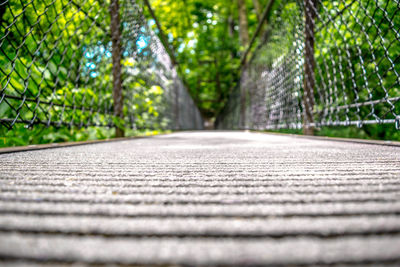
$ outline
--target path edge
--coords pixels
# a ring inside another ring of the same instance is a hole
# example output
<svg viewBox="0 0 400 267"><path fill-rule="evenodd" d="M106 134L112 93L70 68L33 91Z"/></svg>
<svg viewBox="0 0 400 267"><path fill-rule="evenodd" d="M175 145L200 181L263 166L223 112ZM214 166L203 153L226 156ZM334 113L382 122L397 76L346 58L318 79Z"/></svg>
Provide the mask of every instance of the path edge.
<svg viewBox="0 0 400 267"><path fill-rule="evenodd" d="M167 135L172 133L164 133L154 134L139 136L135 136L115 138L105 139L93 140L79 141L65 142L45 144L36 144L24 146L16 146L10 147L0 148L0 155L14 153L41 150L59 148L78 146L85 145L104 143L123 141L130 140L148 138L156 136Z"/></svg>
<svg viewBox="0 0 400 267"><path fill-rule="evenodd" d="M244 130L245 132L249 132L263 134L267 134L284 136L288 136L296 138L308 139L312 140L329 141L342 142L355 143L373 145L380 145L385 146L400 147L400 141L382 140L365 139L351 138L332 137L324 136L317 136L305 135L286 133L282 133L266 131L258 130Z"/></svg>

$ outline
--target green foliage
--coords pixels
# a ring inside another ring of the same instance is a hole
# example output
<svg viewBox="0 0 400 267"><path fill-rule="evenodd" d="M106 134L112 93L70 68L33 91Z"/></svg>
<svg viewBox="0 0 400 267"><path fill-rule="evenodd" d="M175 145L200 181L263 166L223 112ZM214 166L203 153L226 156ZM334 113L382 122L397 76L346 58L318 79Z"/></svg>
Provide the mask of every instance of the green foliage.
<svg viewBox="0 0 400 267"><path fill-rule="evenodd" d="M8 37L2 40L0 56L1 71L0 82L3 93L16 98L12 100L2 101L0 105L0 115L4 118L16 119L26 121L58 122L69 121L73 124L78 125L85 123L91 124L97 118L96 124L107 124L107 120L99 121L97 116L92 116L93 112L82 107L90 107L93 111L101 113L105 103L110 102L110 95L107 95L110 79L107 75L97 78L94 74L111 72L110 58L104 56L107 44L109 40L106 26L109 21L108 10L94 0L81 1L74 4L66 0L34 0L25 5L22 1L10 1L5 4L6 10L2 18L1 35Z"/></svg>
<svg viewBox="0 0 400 267"><path fill-rule="evenodd" d="M38 144L44 144L64 142L94 140L112 139L115 135L115 129L113 128L100 127L74 128L63 127L57 128L52 126L45 128L41 125L36 125L31 130L22 125L16 125L14 131L9 131L4 127L0 127L0 147L19 146ZM125 133L127 137L140 136L144 136L162 134L172 132L167 130L155 130L147 129L139 130L125 129Z"/></svg>
<svg viewBox="0 0 400 267"><path fill-rule="evenodd" d="M90 124L109 125L114 124L132 134L138 134L135 129L169 129L173 123L166 114L172 114L169 95L173 86L173 77L167 77L161 82L153 71L163 67L152 57L150 44L134 57L123 54L124 119L113 117L111 48L109 31L110 19L107 1L32 0L28 4L23 1L7 1L7 10L2 17L0 34L7 37L2 40L0 55L0 92L12 97L0 103L0 117L28 121L51 122L53 126L36 125L29 129L17 124L11 131L0 125L0 146L111 138L115 130L102 127L73 128ZM400 16L392 16L390 24L383 10L376 7L383 5L389 14L397 14L399 6L395 1L378 1L360 0L330 1L326 0L317 8L322 19L329 14L334 19L317 31L315 54L317 63L316 76L318 90L325 90L325 99L334 99L336 106L363 101L400 96L398 53L400 46L397 35L390 32L400 27ZM226 0L151 0L152 5L179 63L179 71L193 98L205 118L213 120L225 105L238 80L240 57L245 48L240 45L238 33L238 15L236 1ZM303 15L299 10L298 0L276 1L269 25L265 27L252 56L253 67L272 68L279 58L289 53L294 43L303 41L296 18ZM316 133L320 135L399 140L399 131L392 125L375 124L358 127L323 127ZM336 111L328 111L328 119L345 121L347 115L351 119L372 120L379 118L393 119L400 111L400 105L392 106L385 103L376 106L372 113L370 106L353 107ZM137 46L128 23L121 23L124 46L136 52ZM246 0L250 36L254 33L258 23L253 0ZM315 99L316 122L322 118L326 104L316 90ZM145 13L150 27L157 33L156 25L150 15ZM259 0L261 7L265 7L267 0ZM121 5L121 14L127 13L126 7ZM338 10L344 10L340 16L334 16ZM394 65L388 58L397 60ZM66 127L65 122L70 123L71 127ZM329 82L327 89L322 86ZM360 11L361 4L366 8ZM340 68L341 72L331 70ZM362 77L368 77L368 83Z"/></svg>
<svg viewBox="0 0 400 267"><path fill-rule="evenodd" d="M156 15L168 37L171 45L174 49L182 74L193 98L205 118L214 118L226 103L230 92L238 80L238 70L240 58L240 51L244 51L244 47L240 47L238 32L238 18L236 1L226 0L183 0L179 1L171 0L153 0L151 3ZM247 0L247 5L250 35L254 32L258 22L252 0ZM267 1L261 0L261 6L265 5ZM153 23L153 29L157 32L156 25ZM147 15L147 19L151 20L151 16Z"/></svg>
<svg viewBox="0 0 400 267"><path fill-rule="evenodd" d="M164 67L153 57L150 42L134 57L129 49L136 51L136 40L132 39L132 25L125 21L121 21L123 57L121 62L123 69L123 96L124 102L123 119L113 116L114 107L112 76L111 51L109 2L90 0L75 1L63 0L33 0L26 4L22 1L9 1L3 5L5 13L1 13L1 25L0 36L2 36L0 55L0 116L10 121L17 120L12 130L7 130L7 124L0 125L0 138L6 138L1 146L70 141L74 141L109 138L114 135L114 131L106 128L112 124L132 133L131 129L164 129L170 126L167 96L165 92L168 88L162 88L161 85L173 86L171 77L165 77L162 84L154 73L155 68L160 69ZM121 15L133 10L124 10L130 5L121 5ZM141 32L143 38L148 38L149 33L143 28ZM29 128L19 125L17 121L32 124ZM92 127L80 128L89 125L106 126L101 128Z"/></svg>
<svg viewBox="0 0 400 267"><path fill-rule="evenodd" d="M336 105L343 105L356 102L399 96L399 86L396 73L400 73L400 65L390 62L397 58L400 47L395 31L400 25L399 16L393 16L388 20L382 7L385 7L389 14L396 14L399 7L394 1L379 1L375 4L366 0L361 2L341 1L323 1L320 12L324 14L331 12L333 16L339 10L344 10L340 16L335 16L335 20L328 24L319 31L316 36L317 47L315 51L318 69L317 81L320 85L327 80L334 81L327 90L326 94L335 95ZM365 106L348 110L343 110L330 114L331 117L337 116L343 120L348 116L353 117L358 117L363 120L374 120L380 118L392 119L391 106L383 103L371 112L371 106ZM323 110L325 102L316 107L318 111ZM341 72L332 73L333 68L342 68ZM344 8L345 4L350 6Z"/></svg>
<svg viewBox="0 0 400 267"><path fill-rule="evenodd" d="M315 61L314 112L314 120L318 125L359 124L360 129L354 126L336 127L323 127L315 134L322 135L391 140L398 140L400 131L396 129L394 121L400 115L400 82L399 75L400 71L399 56L400 46L398 29L400 28L399 5L396 1L370 1L366 0L356 1L318 1L315 23L315 40L314 49ZM281 125L297 125L304 106L296 104L303 102L304 59L305 17L302 1L285 0L276 2L264 38L260 38L259 45L254 51L251 62L246 68L246 76L241 85L248 94L262 93L254 84L261 76L262 71L275 75L268 82L277 86L266 89L266 100L263 104L271 114L282 112L283 118L269 121L270 126ZM241 103L232 101L231 107ZM286 114L289 110L295 110L294 114ZM240 116L238 107L234 116ZM233 121L232 116L227 116L229 122ZM285 101L285 107L279 105ZM281 81L288 81L284 86ZM291 107L292 98L295 104ZM298 130L287 130L292 133Z"/></svg>
<svg viewBox="0 0 400 267"><path fill-rule="evenodd" d="M367 139L374 140L383 140L400 141L400 131L394 131L394 125L366 125L360 128L354 126L338 127L322 127L315 130L315 136L321 136L336 137L345 138ZM269 130L265 132L272 132L290 134L295 134L302 135L304 130L298 129L280 129L278 130Z"/></svg>

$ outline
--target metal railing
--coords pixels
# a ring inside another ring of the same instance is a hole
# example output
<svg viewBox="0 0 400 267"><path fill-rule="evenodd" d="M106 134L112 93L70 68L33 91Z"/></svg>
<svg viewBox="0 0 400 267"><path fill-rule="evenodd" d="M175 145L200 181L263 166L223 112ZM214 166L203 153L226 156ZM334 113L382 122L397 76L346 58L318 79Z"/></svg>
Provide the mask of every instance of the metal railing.
<svg viewBox="0 0 400 267"><path fill-rule="evenodd" d="M343 0L333 1L311 0L276 0L270 13L265 19L264 31L259 35L250 60L242 65L240 81L232 92L228 103L217 119L217 128L266 129L303 129L304 134L313 134L316 127L329 126L344 126L355 125L359 127L368 124L391 124L400 129L400 2L396 0Z"/></svg>
<svg viewBox="0 0 400 267"><path fill-rule="evenodd" d="M12 128L15 123L22 123L29 127L37 124L76 127L99 126L117 127L116 136L123 136L123 128L202 129L202 120L198 110L179 77L176 69L161 42L149 26L153 22L144 20L141 7L132 0L27 0L0 0L0 127Z"/></svg>

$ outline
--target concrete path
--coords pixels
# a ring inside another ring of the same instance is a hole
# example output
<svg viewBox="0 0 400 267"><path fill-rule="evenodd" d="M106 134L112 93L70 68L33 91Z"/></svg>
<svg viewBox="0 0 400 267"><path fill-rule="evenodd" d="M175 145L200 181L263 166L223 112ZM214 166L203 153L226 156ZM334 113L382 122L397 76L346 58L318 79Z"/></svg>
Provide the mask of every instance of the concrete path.
<svg viewBox="0 0 400 267"><path fill-rule="evenodd" d="M339 264L348 265L400 265L400 148L396 147L316 140L286 136L239 132L183 132L149 138L0 155L0 265L12 266L16 265L69 264L137 264L185 266L222 266L309 265Z"/></svg>

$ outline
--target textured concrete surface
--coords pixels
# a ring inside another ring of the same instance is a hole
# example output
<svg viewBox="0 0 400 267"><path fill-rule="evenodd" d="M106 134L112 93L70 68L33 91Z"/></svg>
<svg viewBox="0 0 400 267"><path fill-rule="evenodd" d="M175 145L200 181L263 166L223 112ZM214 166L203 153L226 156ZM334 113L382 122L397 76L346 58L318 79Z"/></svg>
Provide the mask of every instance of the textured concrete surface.
<svg viewBox="0 0 400 267"><path fill-rule="evenodd" d="M183 132L149 138L0 155L0 265L11 266L108 264L208 266L323 265L328 264L351 265L400 265L400 148L386 146L306 139L288 136L238 132Z"/></svg>

